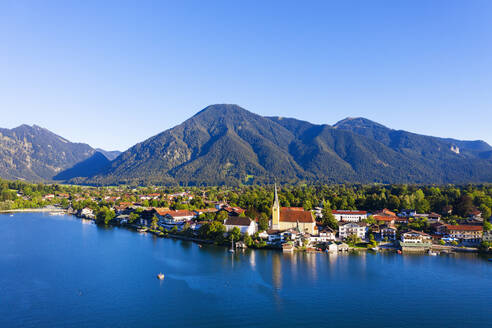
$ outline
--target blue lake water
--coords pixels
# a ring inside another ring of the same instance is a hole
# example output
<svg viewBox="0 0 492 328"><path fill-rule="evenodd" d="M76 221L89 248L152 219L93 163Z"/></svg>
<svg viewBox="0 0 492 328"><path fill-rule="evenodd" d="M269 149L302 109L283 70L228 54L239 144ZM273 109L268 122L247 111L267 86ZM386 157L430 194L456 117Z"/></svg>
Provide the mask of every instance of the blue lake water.
<svg viewBox="0 0 492 328"><path fill-rule="evenodd" d="M492 327L492 262L475 254L436 256L381 254L367 253L335 256L319 253L284 254L276 251L247 251L231 254L224 248L213 246L198 247L196 243L160 238L119 228L103 228L71 216L51 216L41 213L20 213L13 216L0 214L0 327L300 327L355 327ZM155 278L160 271L166 275L164 282Z"/></svg>

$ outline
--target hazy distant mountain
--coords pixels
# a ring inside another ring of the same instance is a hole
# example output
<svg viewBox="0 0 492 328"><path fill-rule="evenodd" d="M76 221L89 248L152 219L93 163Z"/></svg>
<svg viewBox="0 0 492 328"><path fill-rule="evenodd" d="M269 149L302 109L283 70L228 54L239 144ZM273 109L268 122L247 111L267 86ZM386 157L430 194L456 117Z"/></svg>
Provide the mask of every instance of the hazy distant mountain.
<svg viewBox="0 0 492 328"><path fill-rule="evenodd" d="M64 138L36 125L31 126L27 125L22 125L12 129L6 129L0 128L0 177L8 179L23 179L31 181L50 181L53 177L62 171L72 167L76 164L89 158L97 152L87 144L79 143L73 143ZM103 166L99 165L97 169L101 170ZM92 174L97 170L93 170Z"/></svg>
<svg viewBox="0 0 492 328"><path fill-rule="evenodd" d="M108 159L111 161L113 160L121 154L122 152L117 150L113 151L107 151L100 148L96 148L95 150L101 153Z"/></svg>
<svg viewBox="0 0 492 328"><path fill-rule="evenodd" d="M97 151L91 157L76 164L72 167L61 172L52 178L55 180L69 180L73 178L80 177L90 177L98 173L107 168L110 164L110 160L101 152Z"/></svg>
<svg viewBox="0 0 492 328"><path fill-rule="evenodd" d="M293 182L302 180L326 182L366 182L454 183L492 181L492 162L490 158L491 147L483 141L463 141L424 136L402 131L391 130L379 124L362 118L342 120L334 126L313 124L295 119L259 116L235 105L213 105L204 109L180 125L165 131L134 146L117 157L106 169L87 181L100 184L129 183L231 184L249 182L271 182L275 177L278 181Z"/></svg>

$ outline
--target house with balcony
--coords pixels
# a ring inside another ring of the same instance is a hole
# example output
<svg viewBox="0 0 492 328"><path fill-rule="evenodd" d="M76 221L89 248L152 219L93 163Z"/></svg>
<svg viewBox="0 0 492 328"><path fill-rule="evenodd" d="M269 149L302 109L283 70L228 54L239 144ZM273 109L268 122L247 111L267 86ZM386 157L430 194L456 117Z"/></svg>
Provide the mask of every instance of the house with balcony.
<svg viewBox="0 0 492 328"><path fill-rule="evenodd" d="M363 240L367 239L366 238L367 233L368 229L367 225L363 223L359 223L350 222L343 224L342 223L339 227L339 238L342 240L350 236L350 235L354 235Z"/></svg>

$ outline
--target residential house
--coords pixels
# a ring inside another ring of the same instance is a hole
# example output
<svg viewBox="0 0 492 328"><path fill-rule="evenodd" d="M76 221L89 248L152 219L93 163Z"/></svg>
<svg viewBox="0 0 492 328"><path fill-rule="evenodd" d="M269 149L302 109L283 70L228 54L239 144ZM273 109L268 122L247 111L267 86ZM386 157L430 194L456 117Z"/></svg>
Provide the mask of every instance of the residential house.
<svg viewBox="0 0 492 328"><path fill-rule="evenodd" d="M400 245L403 251L423 251L427 250L431 247L432 243L432 237L429 235L423 232L412 230L408 230L402 233L400 239Z"/></svg>
<svg viewBox="0 0 492 328"><path fill-rule="evenodd" d="M482 219L482 215L481 211L477 210L475 210L471 212L469 217L472 218L478 218Z"/></svg>
<svg viewBox="0 0 492 328"><path fill-rule="evenodd" d="M226 229L226 231L230 231L235 228L239 228L241 234L245 234L252 235L257 231L257 226L255 221L247 217L235 216L231 216L224 220L224 224Z"/></svg>
<svg viewBox="0 0 492 328"><path fill-rule="evenodd" d="M267 244L271 244L269 245L283 243L288 240L295 241L300 238L300 236L299 232L295 229L291 229L285 230L283 231L270 229L265 232L260 233L259 237L264 238L266 235L267 243Z"/></svg>
<svg viewBox="0 0 492 328"><path fill-rule="evenodd" d="M399 217L393 212L387 209L383 209L383 210L377 212L373 214L373 218L378 222L383 222L387 224L393 225L398 221Z"/></svg>
<svg viewBox="0 0 492 328"><path fill-rule="evenodd" d="M332 228L327 227L320 231L318 235L310 235L309 238L309 242L314 244L319 243L327 243L336 239L335 236L335 232Z"/></svg>
<svg viewBox="0 0 492 328"><path fill-rule="evenodd" d="M319 236L326 239L327 240L335 240L336 238L336 231L329 227L324 227L323 229L319 230Z"/></svg>
<svg viewBox="0 0 492 328"><path fill-rule="evenodd" d="M162 224L180 224L191 220L196 216L195 212L187 210L164 210L157 208L156 207L156 211L159 215L161 225Z"/></svg>
<svg viewBox="0 0 492 328"><path fill-rule="evenodd" d="M245 210L239 207L235 207L225 206L227 207L223 207L218 211L225 211L227 212L229 216L240 216L240 215L245 213Z"/></svg>
<svg viewBox="0 0 492 328"><path fill-rule="evenodd" d="M441 215L437 213L431 212L428 216L427 218L429 223L435 223L440 222L441 218Z"/></svg>
<svg viewBox="0 0 492 328"><path fill-rule="evenodd" d="M339 227L339 237L340 239L344 239L350 236L351 235L355 235L359 238L363 240L366 239L366 236L368 229L366 225L367 224L361 223L347 222L349 223L341 224Z"/></svg>
<svg viewBox="0 0 492 328"><path fill-rule="evenodd" d="M387 238L387 239L392 241L396 240L396 236L397 230L395 227L386 224L381 226L380 227L380 235L381 239L383 239Z"/></svg>
<svg viewBox="0 0 492 328"><path fill-rule="evenodd" d="M365 211L351 210L336 210L332 211L332 215L333 214L335 219L340 222L360 222L363 220L367 219L367 212Z"/></svg>
<svg viewBox="0 0 492 328"><path fill-rule="evenodd" d="M483 226L479 225L452 225L446 224L446 229L447 235L452 238L455 238L463 242L470 243L480 243L482 239L483 233Z"/></svg>

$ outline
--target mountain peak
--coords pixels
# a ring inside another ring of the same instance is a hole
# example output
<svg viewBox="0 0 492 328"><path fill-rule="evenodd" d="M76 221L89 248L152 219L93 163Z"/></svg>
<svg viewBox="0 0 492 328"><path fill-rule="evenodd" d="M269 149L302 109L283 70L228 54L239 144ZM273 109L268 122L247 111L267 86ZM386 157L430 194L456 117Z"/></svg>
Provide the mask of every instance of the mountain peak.
<svg viewBox="0 0 492 328"><path fill-rule="evenodd" d="M240 112L248 112L247 110L235 104L213 104L208 106L201 110L193 116L197 116L205 114L215 114L213 115L222 114L230 114Z"/></svg>
<svg viewBox="0 0 492 328"><path fill-rule="evenodd" d="M375 127L388 129L387 127L381 124L363 117L348 117L344 119L343 119L336 123L333 127L336 128L345 128L349 127L354 128L373 128Z"/></svg>

